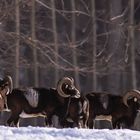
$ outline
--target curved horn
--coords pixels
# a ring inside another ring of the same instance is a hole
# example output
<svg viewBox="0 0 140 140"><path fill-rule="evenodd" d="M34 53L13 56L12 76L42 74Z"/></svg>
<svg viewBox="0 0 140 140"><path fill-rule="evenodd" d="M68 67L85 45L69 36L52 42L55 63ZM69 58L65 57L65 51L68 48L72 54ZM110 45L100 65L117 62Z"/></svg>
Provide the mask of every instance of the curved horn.
<svg viewBox="0 0 140 140"><path fill-rule="evenodd" d="M135 97L139 99L140 99L140 91L137 90L133 90L128 92L123 96L123 102L127 107L128 105L128 103L127 102L129 98L131 98Z"/></svg>
<svg viewBox="0 0 140 140"><path fill-rule="evenodd" d="M74 80L71 76L70 78L71 80L71 84L74 85Z"/></svg>
<svg viewBox="0 0 140 140"><path fill-rule="evenodd" d="M72 82L71 78L65 77L59 81L58 80L57 89L59 95L65 98L70 97L70 95L65 94L62 89L62 86L64 83L69 85L73 85L73 80Z"/></svg>
<svg viewBox="0 0 140 140"><path fill-rule="evenodd" d="M13 88L13 82L11 76L7 75L4 79L5 85L8 86L9 90L8 89L6 95L12 92Z"/></svg>

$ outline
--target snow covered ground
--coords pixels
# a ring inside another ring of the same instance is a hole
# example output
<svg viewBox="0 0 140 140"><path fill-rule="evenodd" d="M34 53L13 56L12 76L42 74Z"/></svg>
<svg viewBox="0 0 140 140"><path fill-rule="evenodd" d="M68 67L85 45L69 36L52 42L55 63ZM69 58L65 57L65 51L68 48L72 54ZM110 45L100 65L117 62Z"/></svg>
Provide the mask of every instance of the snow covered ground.
<svg viewBox="0 0 140 140"><path fill-rule="evenodd" d="M80 129L76 128L70 129L72 128L62 129L51 128L41 127L34 127L30 126L26 127L21 127L17 128L13 127L0 126L0 140L140 140L140 131L128 130L129 129L112 130L104 129L100 130L96 129L91 130L89 129Z"/></svg>

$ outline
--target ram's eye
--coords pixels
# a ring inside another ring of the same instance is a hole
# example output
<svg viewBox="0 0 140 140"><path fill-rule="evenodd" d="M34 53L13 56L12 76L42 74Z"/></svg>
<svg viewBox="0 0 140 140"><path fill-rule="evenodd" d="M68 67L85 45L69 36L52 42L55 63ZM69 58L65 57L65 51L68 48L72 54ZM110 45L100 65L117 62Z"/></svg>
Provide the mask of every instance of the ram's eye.
<svg viewBox="0 0 140 140"><path fill-rule="evenodd" d="M65 85L65 88L68 88L69 86L70 85Z"/></svg>
<svg viewBox="0 0 140 140"><path fill-rule="evenodd" d="M134 98L134 102L137 102L139 100L136 98Z"/></svg>

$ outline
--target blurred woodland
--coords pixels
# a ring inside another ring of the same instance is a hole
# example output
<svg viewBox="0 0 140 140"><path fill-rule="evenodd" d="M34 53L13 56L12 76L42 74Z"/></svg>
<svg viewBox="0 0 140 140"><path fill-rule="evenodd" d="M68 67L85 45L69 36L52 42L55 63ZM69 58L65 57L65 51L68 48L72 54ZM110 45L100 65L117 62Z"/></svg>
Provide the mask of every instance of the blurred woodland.
<svg viewBox="0 0 140 140"><path fill-rule="evenodd" d="M56 87L57 81L64 76L69 76L73 77L77 86L83 95L84 94L93 91L105 91L110 92L113 94L123 94L130 89L140 89L140 42L140 0L0 0L0 69L0 76L2 77L7 74L11 75L14 82L14 87L24 87L28 86L45 87Z"/></svg>

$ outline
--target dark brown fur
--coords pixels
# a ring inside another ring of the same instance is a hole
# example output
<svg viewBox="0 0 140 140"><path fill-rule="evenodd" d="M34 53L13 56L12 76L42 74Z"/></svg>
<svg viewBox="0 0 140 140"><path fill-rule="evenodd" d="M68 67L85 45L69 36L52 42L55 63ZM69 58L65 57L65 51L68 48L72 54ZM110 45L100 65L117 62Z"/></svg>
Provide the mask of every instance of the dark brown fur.
<svg viewBox="0 0 140 140"><path fill-rule="evenodd" d="M40 113L47 116L47 120L46 124L47 123L50 125L52 125L51 119L54 114L61 116L65 115L67 108L68 98L64 98L62 97L58 94L56 89L37 88L32 88L39 94L39 101L37 107L35 107L35 108L30 105L24 95L27 91L26 90L18 89L13 89L12 93L8 95L7 96L7 103L8 107L11 111L11 115L7 122L9 126L11 126L13 122L16 127L18 124L21 112L23 111L28 114L36 114ZM64 88L65 92L69 93L76 94L74 89L65 89Z"/></svg>
<svg viewBox="0 0 140 140"><path fill-rule="evenodd" d="M129 99L128 102L128 108L123 102L123 98L122 96L118 96L106 93L89 93L91 94L87 94L86 97L88 99L89 103L89 111L88 126L89 128L93 128L94 124L94 120L97 115L110 115L112 116L112 120L113 128L119 128L121 127L121 123L123 123L125 124L125 128L131 128L131 127L134 123L135 117L136 119L137 111L139 108L139 104L138 102L134 102L134 98ZM101 99L102 97L100 96L104 96L106 100L103 102L107 104L106 109L103 105L103 103Z"/></svg>

